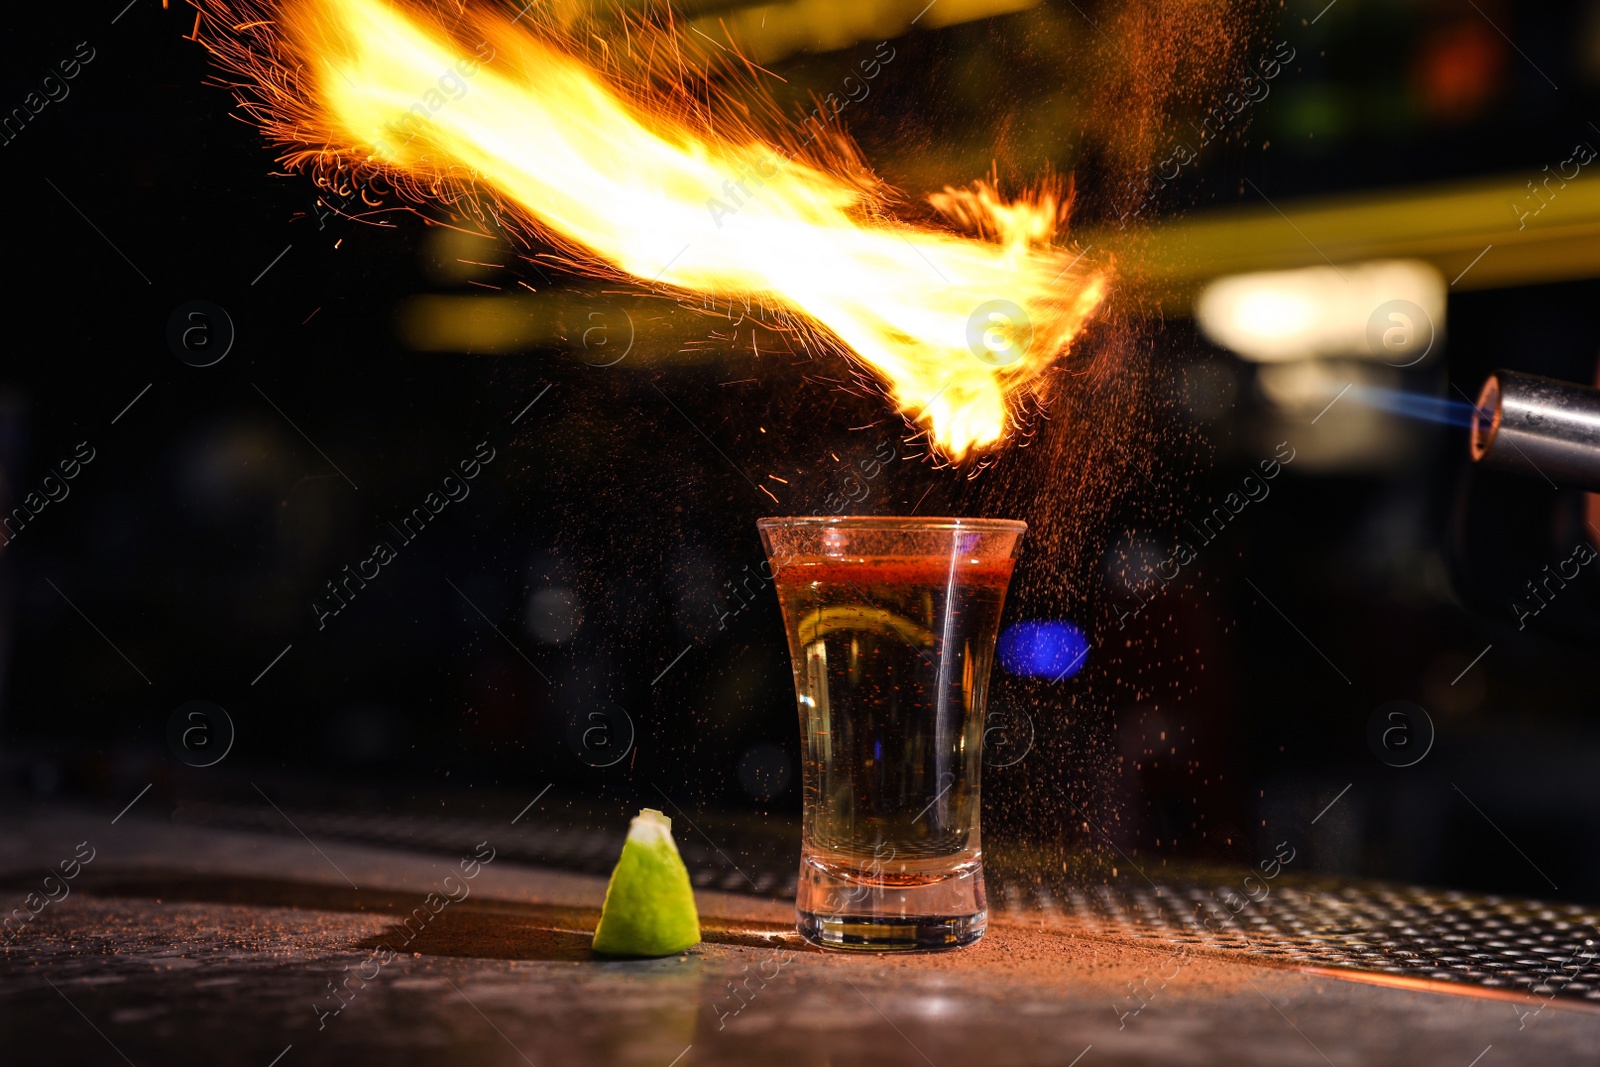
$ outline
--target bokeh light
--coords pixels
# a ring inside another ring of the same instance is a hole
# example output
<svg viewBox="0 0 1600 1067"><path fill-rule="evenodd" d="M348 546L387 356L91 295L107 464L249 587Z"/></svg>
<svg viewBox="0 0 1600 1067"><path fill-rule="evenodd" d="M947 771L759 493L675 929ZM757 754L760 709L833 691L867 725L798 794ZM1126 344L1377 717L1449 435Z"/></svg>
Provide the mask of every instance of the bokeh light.
<svg viewBox="0 0 1600 1067"><path fill-rule="evenodd" d="M997 652L1001 665L1010 673L1025 677L1040 677L1058 681L1071 677L1080 671L1088 658L1089 642L1083 633L1073 624L1063 621L1028 621L1015 624L1003 632L998 643Z"/></svg>

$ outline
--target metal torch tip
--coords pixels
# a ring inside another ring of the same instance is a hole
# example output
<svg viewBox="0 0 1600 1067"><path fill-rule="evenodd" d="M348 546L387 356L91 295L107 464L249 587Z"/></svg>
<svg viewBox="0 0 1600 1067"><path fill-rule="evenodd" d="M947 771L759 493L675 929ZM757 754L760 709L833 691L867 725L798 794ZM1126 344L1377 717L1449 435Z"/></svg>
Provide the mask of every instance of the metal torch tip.
<svg viewBox="0 0 1600 1067"><path fill-rule="evenodd" d="M1491 374L1482 387L1473 410L1471 432L1471 453L1474 461L1480 461L1489 452L1499 428L1501 417L1501 388L1498 374Z"/></svg>
<svg viewBox="0 0 1600 1067"><path fill-rule="evenodd" d="M1471 453L1474 460L1486 466L1541 479L1554 486L1600 492L1600 390L1584 385L1499 369L1488 378L1479 395L1472 422Z"/></svg>

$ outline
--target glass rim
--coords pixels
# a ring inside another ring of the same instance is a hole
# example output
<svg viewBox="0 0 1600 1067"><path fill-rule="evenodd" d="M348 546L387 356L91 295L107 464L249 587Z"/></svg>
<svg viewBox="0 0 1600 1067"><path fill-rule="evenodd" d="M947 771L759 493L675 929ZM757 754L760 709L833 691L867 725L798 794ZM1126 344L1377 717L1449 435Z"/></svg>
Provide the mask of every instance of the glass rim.
<svg viewBox="0 0 1600 1067"><path fill-rule="evenodd" d="M1006 532L1025 533L1028 528L1026 521L1005 519L947 517L883 516L843 515L839 516L776 516L759 518L756 524L759 529L770 529L804 527L834 527L854 529L916 530L968 530L976 532Z"/></svg>

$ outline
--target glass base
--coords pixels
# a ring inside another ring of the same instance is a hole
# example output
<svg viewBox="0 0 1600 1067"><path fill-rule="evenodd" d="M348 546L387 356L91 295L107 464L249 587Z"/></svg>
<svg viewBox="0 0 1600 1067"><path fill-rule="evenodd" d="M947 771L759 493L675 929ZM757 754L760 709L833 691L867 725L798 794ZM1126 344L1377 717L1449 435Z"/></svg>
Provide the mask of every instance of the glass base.
<svg viewBox="0 0 1600 1067"><path fill-rule="evenodd" d="M894 871L885 871L882 863L864 865L814 851L804 855L796 900L797 931L809 942L823 948L864 951L927 951L957 948L977 942L985 931L987 914L981 859L971 854L954 863L950 857L898 862Z"/></svg>
<svg viewBox="0 0 1600 1067"><path fill-rule="evenodd" d="M952 949L970 945L982 938L986 928L986 912L960 916L930 916L902 917L826 915L797 911L797 930L808 942L826 949L878 952L910 952Z"/></svg>

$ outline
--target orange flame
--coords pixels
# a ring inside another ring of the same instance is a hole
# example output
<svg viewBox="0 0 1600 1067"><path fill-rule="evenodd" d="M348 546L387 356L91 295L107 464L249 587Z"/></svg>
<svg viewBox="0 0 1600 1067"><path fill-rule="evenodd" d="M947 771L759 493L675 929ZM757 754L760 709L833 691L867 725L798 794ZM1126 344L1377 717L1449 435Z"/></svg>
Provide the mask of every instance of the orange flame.
<svg viewBox="0 0 1600 1067"><path fill-rule="evenodd" d="M471 181L521 208L536 234L597 272L611 271L694 293L764 301L789 311L811 336L835 339L885 385L902 414L927 428L939 451L954 461L1004 439L1023 396L1042 394L1042 375L1066 349L1104 299L1108 279L1052 243L1065 209L1049 189L1009 203L986 183L929 197L932 208L973 236L892 218L888 194L863 167L827 168L813 155L784 150L750 130L692 121L664 90L612 83L548 30L508 17L474 17L475 48L422 13L384 0L287 0L271 20L242 18L237 3L228 15L235 33L271 36L266 61L239 37L206 43L244 79L248 108L289 151L289 165L326 165L329 159L402 177L432 196Z"/></svg>

